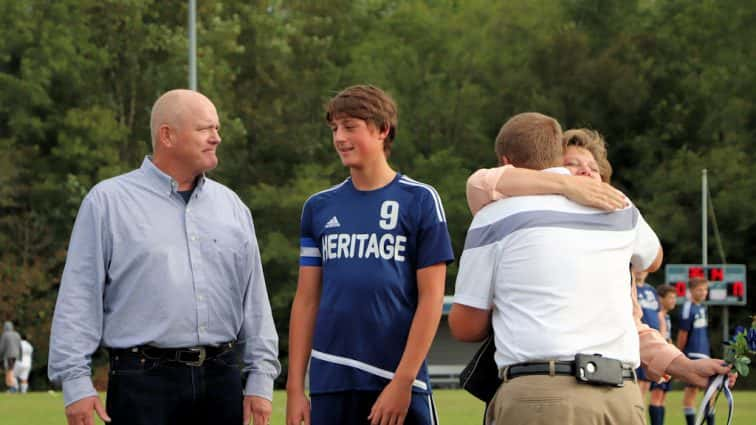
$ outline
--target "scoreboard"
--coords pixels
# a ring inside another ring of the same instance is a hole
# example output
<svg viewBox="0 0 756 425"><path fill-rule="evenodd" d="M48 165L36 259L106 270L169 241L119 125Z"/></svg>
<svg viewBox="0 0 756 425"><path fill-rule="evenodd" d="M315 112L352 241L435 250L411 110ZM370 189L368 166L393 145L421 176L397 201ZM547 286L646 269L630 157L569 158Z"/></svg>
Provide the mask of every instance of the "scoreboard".
<svg viewBox="0 0 756 425"><path fill-rule="evenodd" d="M746 305L747 300L746 289L746 266L741 264L712 264L708 265L694 264L667 264L665 270L665 282L675 288L678 296L678 303L682 303L685 299L689 298L688 287L690 280L697 277L706 278L709 282L709 290L706 305Z"/></svg>

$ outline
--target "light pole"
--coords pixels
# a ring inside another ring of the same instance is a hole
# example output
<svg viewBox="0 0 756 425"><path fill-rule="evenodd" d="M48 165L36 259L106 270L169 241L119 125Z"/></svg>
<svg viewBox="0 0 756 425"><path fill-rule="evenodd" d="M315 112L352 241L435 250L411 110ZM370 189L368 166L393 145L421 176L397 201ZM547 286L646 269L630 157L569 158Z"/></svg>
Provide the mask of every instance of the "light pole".
<svg viewBox="0 0 756 425"><path fill-rule="evenodd" d="M188 21L188 41L189 39L188 54L189 72L188 81L189 89L196 91L197 89L197 80L196 57L196 0L189 0Z"/></svg>

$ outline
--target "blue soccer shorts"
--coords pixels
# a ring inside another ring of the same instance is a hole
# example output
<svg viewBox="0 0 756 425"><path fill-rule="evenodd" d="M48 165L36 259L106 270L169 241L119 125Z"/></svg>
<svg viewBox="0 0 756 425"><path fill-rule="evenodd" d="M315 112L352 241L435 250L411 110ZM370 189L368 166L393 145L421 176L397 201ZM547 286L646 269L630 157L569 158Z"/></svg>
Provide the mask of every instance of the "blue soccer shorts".
<svg viewBox="0 0 756 425"><path fill-rule="evenodd" d="M369 424L368 417L372 407L380 394L380 392L370 391L346 391L311 395L311 425L356 425ZM436 408L431 394L421 394L413 393L410 405L404 423L406 425L438 425Z"/></svg>

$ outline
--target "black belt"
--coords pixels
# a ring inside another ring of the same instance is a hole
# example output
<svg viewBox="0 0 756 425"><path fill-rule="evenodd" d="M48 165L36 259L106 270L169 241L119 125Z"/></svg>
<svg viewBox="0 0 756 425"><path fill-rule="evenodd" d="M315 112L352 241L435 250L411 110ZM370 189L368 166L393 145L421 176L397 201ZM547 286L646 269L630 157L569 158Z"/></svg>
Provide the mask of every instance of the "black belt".
<svg viewBox="0 0 756 425"><path fill-rule="evenodd" d="M124 355L139 355L151 360L158 360L168 362L174 362L184 364L190 366L202 366L205 361L219 356L233 349L235 342L231 341L217 346L202 346L178 348L160 348L146 345L123 349L110 349L111 356Z"/></svg>
<svg viewBox="0 0 756 425"><path fill-rule="evenodd" d="M576 367L574 361L554 361L553 372L550 366L550 362L526 363L516 364L506 368L506 379L512 379L520 376L535 375L563 375L576 376ZM622 366L622 378L626 380L636 380L635 370L629 367Z"/></svg>

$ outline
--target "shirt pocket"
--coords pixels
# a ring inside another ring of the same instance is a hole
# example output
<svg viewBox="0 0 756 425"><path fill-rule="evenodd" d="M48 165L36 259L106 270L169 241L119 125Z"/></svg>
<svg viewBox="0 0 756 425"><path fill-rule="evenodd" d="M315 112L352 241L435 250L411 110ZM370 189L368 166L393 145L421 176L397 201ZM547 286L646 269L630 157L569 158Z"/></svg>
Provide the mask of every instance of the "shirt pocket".
<svg viewBox="0 0 756 425"><path fill-rule="evenodd" d="M248 238L244 231L239 227L231 225L217 224L209 229L201 244L203 256L207 259L209 267L217 277L221 277L235 280L242 279L246 273L247 257L247 248Z"/></svg>

